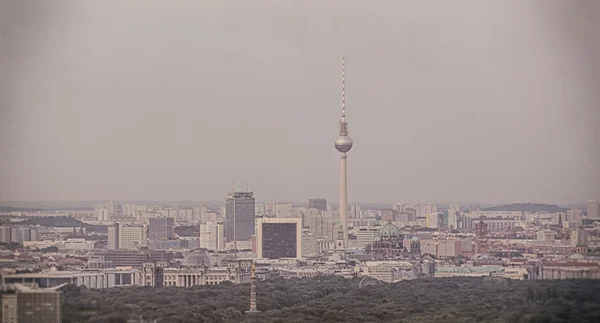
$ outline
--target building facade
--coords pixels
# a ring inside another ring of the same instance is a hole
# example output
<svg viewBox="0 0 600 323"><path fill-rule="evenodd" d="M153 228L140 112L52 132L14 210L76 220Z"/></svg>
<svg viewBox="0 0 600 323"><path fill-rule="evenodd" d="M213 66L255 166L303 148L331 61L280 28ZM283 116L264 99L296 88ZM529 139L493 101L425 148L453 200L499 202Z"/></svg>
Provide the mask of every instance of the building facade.
<svg viewBox="0 0 600 323"><path fill-rule="evenodd" d="M174 240L174 233L175 219L171 217L167 217L163 218L150 218L148 224L149 224L148 235L148 239L153 242L170 240Z"/></svg>
<svg viewBox="0 0 600 323"><path fill-rule="evenodd" d="M224 225L225 241L247 241L251 236L255 234L254 226L255 224L255 199L253 196L253 192L231 192L226 200L226 217Z"/></svg>
<svg viewBox="0 0 600 323"><path fill-rule="evenodd" d="M309 199L309 208L312 209L316 209L322 211L326 211L327 209L327 201L324 199L318 198L314 198L316 199Z"/></svg>
<svg viewBox="0 0 600 323"><path fill-rule="evenodd" d="M215 251L224 249L224 227L222 222L208 222L205 224L201 224L199 232L199 240L200 248L206 248L204 249Z"/></svg>
<svg viewBox="0 0 600 323"><path fill-rule="evenodd" d="M302 222L300 218L270 218L262 217L256 219L257 236L256 241L257 257L270 259L289 258L302 258Z"/></svg>
<svg viewBox="0 0 600 323"><path fill-rule="evenodd" d="M146 237L144 227L140 226L131 226L121 223L116 223L112 226L108 227L108 249L137 249L145 244Z"/></svg>

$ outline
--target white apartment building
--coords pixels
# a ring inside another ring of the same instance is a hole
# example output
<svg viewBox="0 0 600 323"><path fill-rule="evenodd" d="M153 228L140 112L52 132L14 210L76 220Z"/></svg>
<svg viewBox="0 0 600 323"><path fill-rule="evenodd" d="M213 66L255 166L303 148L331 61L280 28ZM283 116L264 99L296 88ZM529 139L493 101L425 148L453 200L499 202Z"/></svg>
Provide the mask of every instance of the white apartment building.
<svg viewBox="0 0 600 323"><path fill-rule="evenodd" d="M200 248L204 248L215 251L224 249L224 228L223 223L211 221L200 225L199 240Z"/></svg>
<svg viewBox="0 0 600 323"><path fill-rule="evenodd" d="M131 226L121 223L116 223L112 226L108 227L108 249L137 249L140 247L145 245L146 239L145 228L142 226Z"/></svg>

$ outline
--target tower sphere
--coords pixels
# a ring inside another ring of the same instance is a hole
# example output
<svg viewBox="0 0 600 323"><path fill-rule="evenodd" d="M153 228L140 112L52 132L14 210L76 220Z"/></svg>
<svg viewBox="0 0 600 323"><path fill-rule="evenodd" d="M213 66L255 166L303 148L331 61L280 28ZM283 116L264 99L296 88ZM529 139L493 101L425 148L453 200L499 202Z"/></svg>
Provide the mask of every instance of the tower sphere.
<svg viewBox="0 0 600 323"><path fill-rule="evenodd" d="M352 139L348 136L339 136L335 141L335 146L338 151L342 153L345 153L349 151L352 147L353 143Z"/></svg>

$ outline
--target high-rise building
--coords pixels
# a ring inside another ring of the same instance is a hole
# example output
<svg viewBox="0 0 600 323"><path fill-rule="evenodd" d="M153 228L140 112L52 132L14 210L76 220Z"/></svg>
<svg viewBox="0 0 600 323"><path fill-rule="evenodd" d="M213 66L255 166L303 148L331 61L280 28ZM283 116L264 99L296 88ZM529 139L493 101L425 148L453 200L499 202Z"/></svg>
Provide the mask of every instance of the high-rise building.
<svg viewBox="0 0 600 323"><path fill-rule="evenodd" d="M316 199L309 199L309 208L313 209L317 209L322 211L326 211L327 209L327 201L324 199L318 198L314 198Z"/></svg>
<svg viewBox="0 0 600 323"><path fill-rule="evenodd" d="M108 249L137 249L145 244L146 237L144 227L140 226L131 226L121 223L115 223L114 225L108 227Z"/></svg>
<svg viewBox="0 0 600 323"><path fill-rule="evenodd" d="M341 120L339 124L339 135L335 141L335 147L341 154L340 181L340 214L342 229L342 239L344 242L344 247L348 247L348 218L347 213L348 209L347 202L347 173L346 164L347 154L351 149L353 145L353 141L348 135L348 125L345 114L345 61L342 57L342 102L341 107L342 113Z"/></svg>
<svg viewBox="0 0 600 323"><path fill-rule="evenodd" d="M200 248L204 248L215 251L224 249L224 230L222 222L209 222L200 225L199 236L199 240Z"/></svg>
<svg viewBox="0 0 600 323"><path fill-rule="evenodd" d="M257 231L256 240L257 257L269 259L290 258L302 258L302 222L300 218L273 218L261 217L256 219L256 227Z"/></svg>
<svg viewBox="0 0 600 323"><path fill-rule="evenodd" d="M458 221L460 214L460 206L457 204L450 204L449 207L448 212L448 216L447 227L450 229L457 229L458 227Z"/></svg>
<svg viewBox="0 0 600 323"><path fill-rule="evenodd" d="M254 226L255 224L255 199L253 196L253 192L247 192L235 191L230 193L226 200L226 215L224 227L226 241L248 241L251 236L255 234Z"/></svg>
<svg viewBox="0 0 600 323"><path fill-rule="evenodd" d="M150 218L149 221L148 239L153 242L170 240L174 240L174 234L175 218Z"/></svg>
<svg viewBox="0 0 600 323"><path fill-rule="evenodd" d="M600 218L599 207L599 201L597 200L589 200L587 203L587 217L593 219L598 219Z"/></svg>
<svg viewBox="0 0 600 323"><path fill-rule="evenodd" d="M35 227L21 226L0 226L0 242L5 243L13 242L21 244L26 241L37 241L37 230Z"/></svg>
<svg viewBox="0 0 600 323"><path fill-rule="evenodd" d="M55 290L65 285L64 284L53 288L42 289L35 287L34 288L16 283L14 285L16 289L16 294L5 294L2 298L3 308L2 323L61 323L60 300L60 293Z"/></svg>
<svg viewBox="0 0 600 323"><path fill-rule="evenodd" d="M357 204L355 204L351 207L350 212L350 218L359 219L357 218L362 218L362 212L361 207Z"/></svg>
<svg viewBox="0 0 600 323"><path fill-rule="evenodd" d="M102 208L97 211L97 220L100 221L108 221L109 219L109 212L106 208Z"/></svg>
<svg viewBox="0 0 600 323"><path fill-rule="evenodd" d="M302 236L302 243L301 241L302 249L302 257L312 256L317 254L317 236L313 233L306 229L303 229Z"/></svg>

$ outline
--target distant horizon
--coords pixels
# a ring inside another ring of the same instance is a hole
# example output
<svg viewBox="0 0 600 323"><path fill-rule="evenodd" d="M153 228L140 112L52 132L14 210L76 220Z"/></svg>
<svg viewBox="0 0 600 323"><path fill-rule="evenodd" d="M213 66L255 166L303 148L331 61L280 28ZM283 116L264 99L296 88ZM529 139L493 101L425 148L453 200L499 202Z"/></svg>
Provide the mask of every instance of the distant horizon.
<svg viewBox="0 0 600 323"><path fill-rule="evenodd" d="M118 205L129 204L193 204L199 205L208 204L221 204L225 205L225 199L221 200L214 199L210 200L111 200L108 199L104 200L88 200L40 201L0 201L0 207L27 207L18 205L24 205L29 204L33 205L48 204L84 204L91 207L104 202L113 202ZM582 202L568 203L534 202L524 201L526 202L496 203L466 202L435 202L435 205L442 205L454 204L465 205L479 205L482 207L491 207L508 205L525 204L555 205L560 207L585 206L587 201ZM403 202L399 201L395 202L348 202L349 208L353 205L387 205L391 206L396 203L409 204L433 204L434 202ZM256 203L268 203L273 202L279 204L308 205L308 199L305 201L284 201L256 200ZM329 205L339 205L339 201L325 199Z"/></svg>

